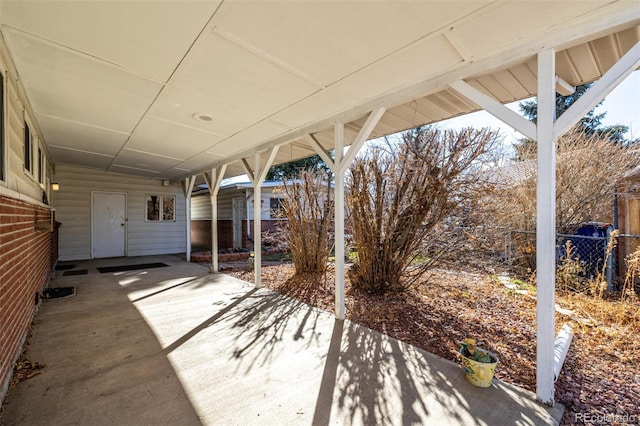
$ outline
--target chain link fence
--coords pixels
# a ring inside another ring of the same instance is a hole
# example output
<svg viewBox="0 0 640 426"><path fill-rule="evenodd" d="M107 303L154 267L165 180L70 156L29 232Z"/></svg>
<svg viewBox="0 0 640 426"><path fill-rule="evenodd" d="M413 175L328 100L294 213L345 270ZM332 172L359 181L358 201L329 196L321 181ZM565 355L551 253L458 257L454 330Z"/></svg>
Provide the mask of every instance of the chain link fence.
<svg viewBox="0 0 640 426"><path fill-rule="evenodd" d="M602 235L556 234L556 260L559 265L566 259L578 262L581 267L581 274L584 278L593 279L599 274L603 274L610 286L614 284L616 274L614 261L615 255L607 257L606 253L608 241L608 233L605 229ZM509 231L504 233L504 259L511 266L527 272L533 272L536 268L536 236L535 231Z"/></svg>
<svg viewBox="0 0 640 426"><path fill-rule="evenodd" d="M559 267L566 258L579 262L582 276L587 279L593 279L600 274L605 278L610 289L619 289L624 282L627 270L625 258L640 248L640 235L630 234L619 234L611 256L606 255L611 229L604 229L601 236L585 235L556 234L556 259ZM535 231L506 231L503 233L504 243L502 257L506 263L523 274L533 273L536 269L536 236Z"/></svg>

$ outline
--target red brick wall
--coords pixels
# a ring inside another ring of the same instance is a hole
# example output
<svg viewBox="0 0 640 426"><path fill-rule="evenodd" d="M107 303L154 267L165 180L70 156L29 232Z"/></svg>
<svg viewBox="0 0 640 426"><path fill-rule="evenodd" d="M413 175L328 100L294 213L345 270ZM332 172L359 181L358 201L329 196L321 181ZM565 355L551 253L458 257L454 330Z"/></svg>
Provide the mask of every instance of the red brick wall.
<svg viewBox="0 0 640 426"><path fill-rule="evenodd" d="M45 225L51 221L51 211L22 201L0 196L0 398L4 393L11 375L13 365L20 353L34 315L36 310L35 295L44 289L49 280L57 250L54 246L55 233L47 230L36 230L36 222Z"/></svg>
<svg viewBox="0 0 640 426"><path fill-rule="evenodd" d="M211 220L191 220L191 237L192 245L207 246L210 250L211 244ZM218 245L220 249L224 249L233 248L233 220L218 220ZM253 241L249 241L247 233L247 220L242 220L242 247L249 249L253 249ZM261 223L263 233L277 229L281 222L277 220L262 220ZM249 223L253 234L253 219Z"/></svg>
<svg viewBox="0 0 640 426"><path fill-rule="evenodd" d="M191 245L211 247L211 220L191 220Z"/></svg>
<svg viewBox="0 0 640 426"><path fill-rule="evenodd" d="M207 247L207 250L211 250L211 242L212 238L211 231L211 220L191 220L191 242L193 246ZM233 248L233 237L232 220L218 220L218 245L220 249Z"/></svg>

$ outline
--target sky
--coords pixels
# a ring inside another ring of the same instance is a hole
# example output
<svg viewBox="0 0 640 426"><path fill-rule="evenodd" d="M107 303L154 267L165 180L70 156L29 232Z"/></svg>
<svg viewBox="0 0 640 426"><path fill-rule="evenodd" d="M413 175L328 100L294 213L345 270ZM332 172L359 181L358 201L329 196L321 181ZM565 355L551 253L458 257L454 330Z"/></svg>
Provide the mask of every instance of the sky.
<svg viewBox="0 0 640 426"><path fill-rule="evenodd" d="M640 71L635 71L630 75L615 89L607 96L602 104L595 109L597 114L607 112L603 121L604 125L622 124L630 127L630 132L625 135L631 139L640 138ZM485 127L500 128L505 138L505 143L511 144L523 136L485 111L470 114L441 122L439 125L444 128L457 128L470 126L475 127ZM518 101L507 105L514 111L518 111Z"/></svg>

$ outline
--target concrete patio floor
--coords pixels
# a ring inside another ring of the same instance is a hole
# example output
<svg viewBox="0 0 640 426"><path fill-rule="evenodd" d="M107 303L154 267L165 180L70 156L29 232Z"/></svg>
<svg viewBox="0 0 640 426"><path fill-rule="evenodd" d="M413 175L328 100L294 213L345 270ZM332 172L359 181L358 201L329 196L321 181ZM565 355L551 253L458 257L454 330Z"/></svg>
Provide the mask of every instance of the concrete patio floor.
<svg viewBox="0 0 640 426"><path fill-rule="evenodd" d="M562 414L561 406L548 409L534 402L534 394L495 380L490 388L477 388L466 382L461 366L348 321L337 321L331 314L222 274L211 274L201 265L186 262L173 255L74 262L77 269L88 269L88 275L66 276L57 271L50 287L76 286L76 296L44 302L36 317L28 351L29 360L47 364L42 373L23 382L9 392L0 422L9 425L91 425L106 424L129 425L240 425L419 424L484 425L511 424L526 425L557 424ZM169 267L100 274L96 266L165 262Z"/></svg>

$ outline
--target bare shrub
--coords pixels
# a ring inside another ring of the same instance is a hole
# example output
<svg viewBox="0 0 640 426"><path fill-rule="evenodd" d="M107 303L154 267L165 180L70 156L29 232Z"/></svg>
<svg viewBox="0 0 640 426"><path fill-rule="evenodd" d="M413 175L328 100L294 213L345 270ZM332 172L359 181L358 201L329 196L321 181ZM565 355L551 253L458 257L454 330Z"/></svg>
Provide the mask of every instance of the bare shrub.
<svg viewBox="0 0 640 426"><path fill-rule="evenodd" d="M328 256L333 244L331 231L333 215L333 200L329 174L324 171L302 170L297 179L289 180L283 179L285 196L282 203L282 214L287 218L287 223L284 228L284 237L291 252L293 262L297 273L320 273L325 271Z"/></svg>
<svg viewBox="0 0 640 426"><path fill-rule="evenodd" d="M489 154L498 140L498 134L488 129L441 130L431 127L424 127L403 133L401 143L376 147L356 160L347 176L347 201L350 211L350 220L357 256L356 264L351 268L350 277L353 288L370 294L405 289L454 250L455 245L446 231L461 224L486 194L489 183L482 171Z"/></svg>
<svg viewBox="0 0 640 426"><path fill-rule="evenodd" d="M621 298L638 303L640 301L636 287L638 286L637 282L640 277L640 247L633 252L626 256L625 260L627 267L626 274L621 293Z"/></svg>
<svg viewBox="0 0 640 426"><path fill-rule="evenodd" d="M637 163L637 159L632 155L627 147L612 143L609 139L595 135L588 135L576 128L558 140L557 145L556 189L556 226L559 233L572 233L581 223L589 221L612 222L612 208L614 188L617 181ZM496 211L496 219L501 226L507 229L524 231L535 230L536 222L536 160L528 160L511 164L509 172L505 173L492 201L499 207ZM532 149L536 148L535 144L530 144Z"/></svg>

